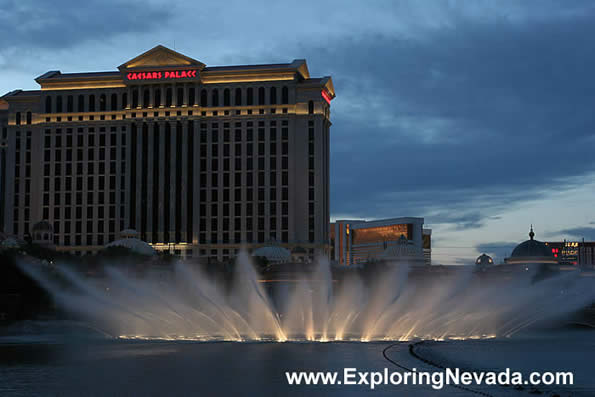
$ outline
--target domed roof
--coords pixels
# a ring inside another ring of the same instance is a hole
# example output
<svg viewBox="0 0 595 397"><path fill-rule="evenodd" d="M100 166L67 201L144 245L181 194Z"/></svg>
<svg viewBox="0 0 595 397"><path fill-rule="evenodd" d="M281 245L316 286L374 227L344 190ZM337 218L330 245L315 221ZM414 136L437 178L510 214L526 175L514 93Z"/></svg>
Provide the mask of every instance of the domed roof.
<svg viewBox="0 0 595 397"><path fill-rule="evenodd" d="M122 247L130 249L132 252L143 255L154 255L156 252L154 248L145 242L139 239L135 238L124 238L109 243L104 247Z"/></svg>
<svg viewBox="0 0 595 397"><path fill-rule="evenodd" d="M481 266L489 266L494 264L492 258L484 253L485 254L480 255L476 260L476 265Z"/></svg>
<svg viewBox="0 0 595 397"><path fill-rule="evenodd" d="M37 222L37 223L33 225L32 230L33 233L38 232L53 232L53 228L49 222L44 220L44 221Z"/></svg>
<svg viewBox="0 0 595 397"><path fill-rule="evenodd" d="M262 257L266 258L269 262L282 262L289 261L291 257L291 252L285 248L278 246L264 246L266 247L261 247L253 251L252 254L253 257Z"/></svg>
<svg viewBox="0 0 595 397"><path fill-rule="evenodd" d="M530 239L523 242L518 245L512 252L510 258L541 257L553 257L551 250L547 247L545 243L535 240L534 239L534 233L532 227L529 234Z"/></svg>

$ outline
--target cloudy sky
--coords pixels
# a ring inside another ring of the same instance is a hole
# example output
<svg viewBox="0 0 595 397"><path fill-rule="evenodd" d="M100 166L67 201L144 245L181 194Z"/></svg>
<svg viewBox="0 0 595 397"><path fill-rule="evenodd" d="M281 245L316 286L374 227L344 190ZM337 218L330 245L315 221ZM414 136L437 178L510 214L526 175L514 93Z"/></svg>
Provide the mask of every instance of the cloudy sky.
<svg viewBox="0 0 595 397"><path fill-rule="evenodd" d="M332 107L331 182L331 210L333 219L421 216L433 230L434 261L447 264L466 263L483 251L501 258L526 237L532 222L539 240L595 238L595 27L595 3L591 1L502 1L311 1L289 2L227 1L223 2L130 0L88 0L82 5L72 1L2 0L0 4L0 91L38 88L33 78L49 70L68 72L109 70L160 43L210 65L283 62L306 57L312 76L332 75L337 94Z"/></svg>

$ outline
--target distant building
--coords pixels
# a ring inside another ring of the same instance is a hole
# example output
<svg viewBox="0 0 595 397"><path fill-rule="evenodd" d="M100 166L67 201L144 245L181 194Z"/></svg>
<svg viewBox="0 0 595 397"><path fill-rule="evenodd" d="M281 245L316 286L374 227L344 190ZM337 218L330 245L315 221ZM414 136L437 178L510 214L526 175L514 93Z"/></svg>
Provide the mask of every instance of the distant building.
<svg viewBox="0 0 595 397"><path fill-rule="evenodd" d="M558 265L558 259L553 254L550 248L544 243L534 239L535 234L532 227L531 227L529 235L530 239L523 242L516 246L512 252L511 256L504 260L505 264L525 265L546 264L551 264Z"/></svg>
<svg viewBox="0 0 595 397"><path fill-rule="evenodd" d="M565 240L561 242L547 242L545 243L548 248L561 265L595 266L595 242L575 241L567 241Z"/></svg>
<svg viewBox="0 0 595 397"><path fill-rule="evenodd" d="M493 258L484 253L477 258L475 264L478 266L484 267L489 266L493 266L494 264Z"/></svg>
<svg viewBox="0 0 595 397"><path fill-rule="evenodd" d="M339 220L331 224L330 230L331 260L340 265L351 265L363 263L372 260L379 260L393 257L399 252L407 251L407 255L411 260L412 264L431 264L431 229L423 229L424 218L415 217L395 218L370 221L360 220ZM402 244L405 239L406 245Z"/></svg>

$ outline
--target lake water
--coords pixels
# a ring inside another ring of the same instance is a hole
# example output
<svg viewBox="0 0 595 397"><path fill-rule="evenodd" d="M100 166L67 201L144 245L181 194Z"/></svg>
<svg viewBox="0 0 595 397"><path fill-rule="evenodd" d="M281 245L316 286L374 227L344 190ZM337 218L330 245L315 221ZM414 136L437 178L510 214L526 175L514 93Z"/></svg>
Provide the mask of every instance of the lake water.
<svg viewBox="0 0 595 397"><path fill-rule="evenodd" d="M362 371L401 371L398 367L384 358L383 349L392 346L385 352L390 359L405 367L426 370L436 370L409 353L409 342L395 344L391 342L295 343L184 342L109 340L88 332L66 332L58 327L35 323L19 334L6 332L0 338L0 396L7 396L199 396L316 396L320 395L343 396L369 395L380 396L468 396L479 394L447 386L442 391L419 385L381 386L372 391L366 386L288 386L284 371L343 371L343 367L354 367ZM414 347L419 356L438 364L465 369L503 369L507 367L527 373L531 371L573 371L576 385L540 387L544 395L595 396L595 381L593 369L595 362L595 332L590 330L522 334L509 339L467 340L440 342L428 341ZM517 390L505 387L484 385L471 387L492 396L531 396L530 389Z"/></svg>

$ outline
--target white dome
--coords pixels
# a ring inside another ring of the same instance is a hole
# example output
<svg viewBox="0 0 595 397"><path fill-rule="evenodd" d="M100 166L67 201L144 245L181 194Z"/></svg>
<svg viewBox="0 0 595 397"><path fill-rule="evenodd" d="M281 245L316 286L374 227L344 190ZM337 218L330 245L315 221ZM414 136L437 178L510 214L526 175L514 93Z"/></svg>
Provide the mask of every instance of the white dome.
<svg viewBox="0 0 595 397"><path fill-rule="evenodd" d="M145 242L139 239L135 238L126 238L120 239L107 244L105 247L124 247L129 249L133 252L144 255L153 255L156 253L155 249Z"/></svg>
<svg viewBox="0 0 595 397"><path fill-rule="evenodd" d="M266 246L257 249L252 252L252 257L264 257L270 262L285 262L289 261L291 257L291 253L288 249L278 246Z"/></svg>

